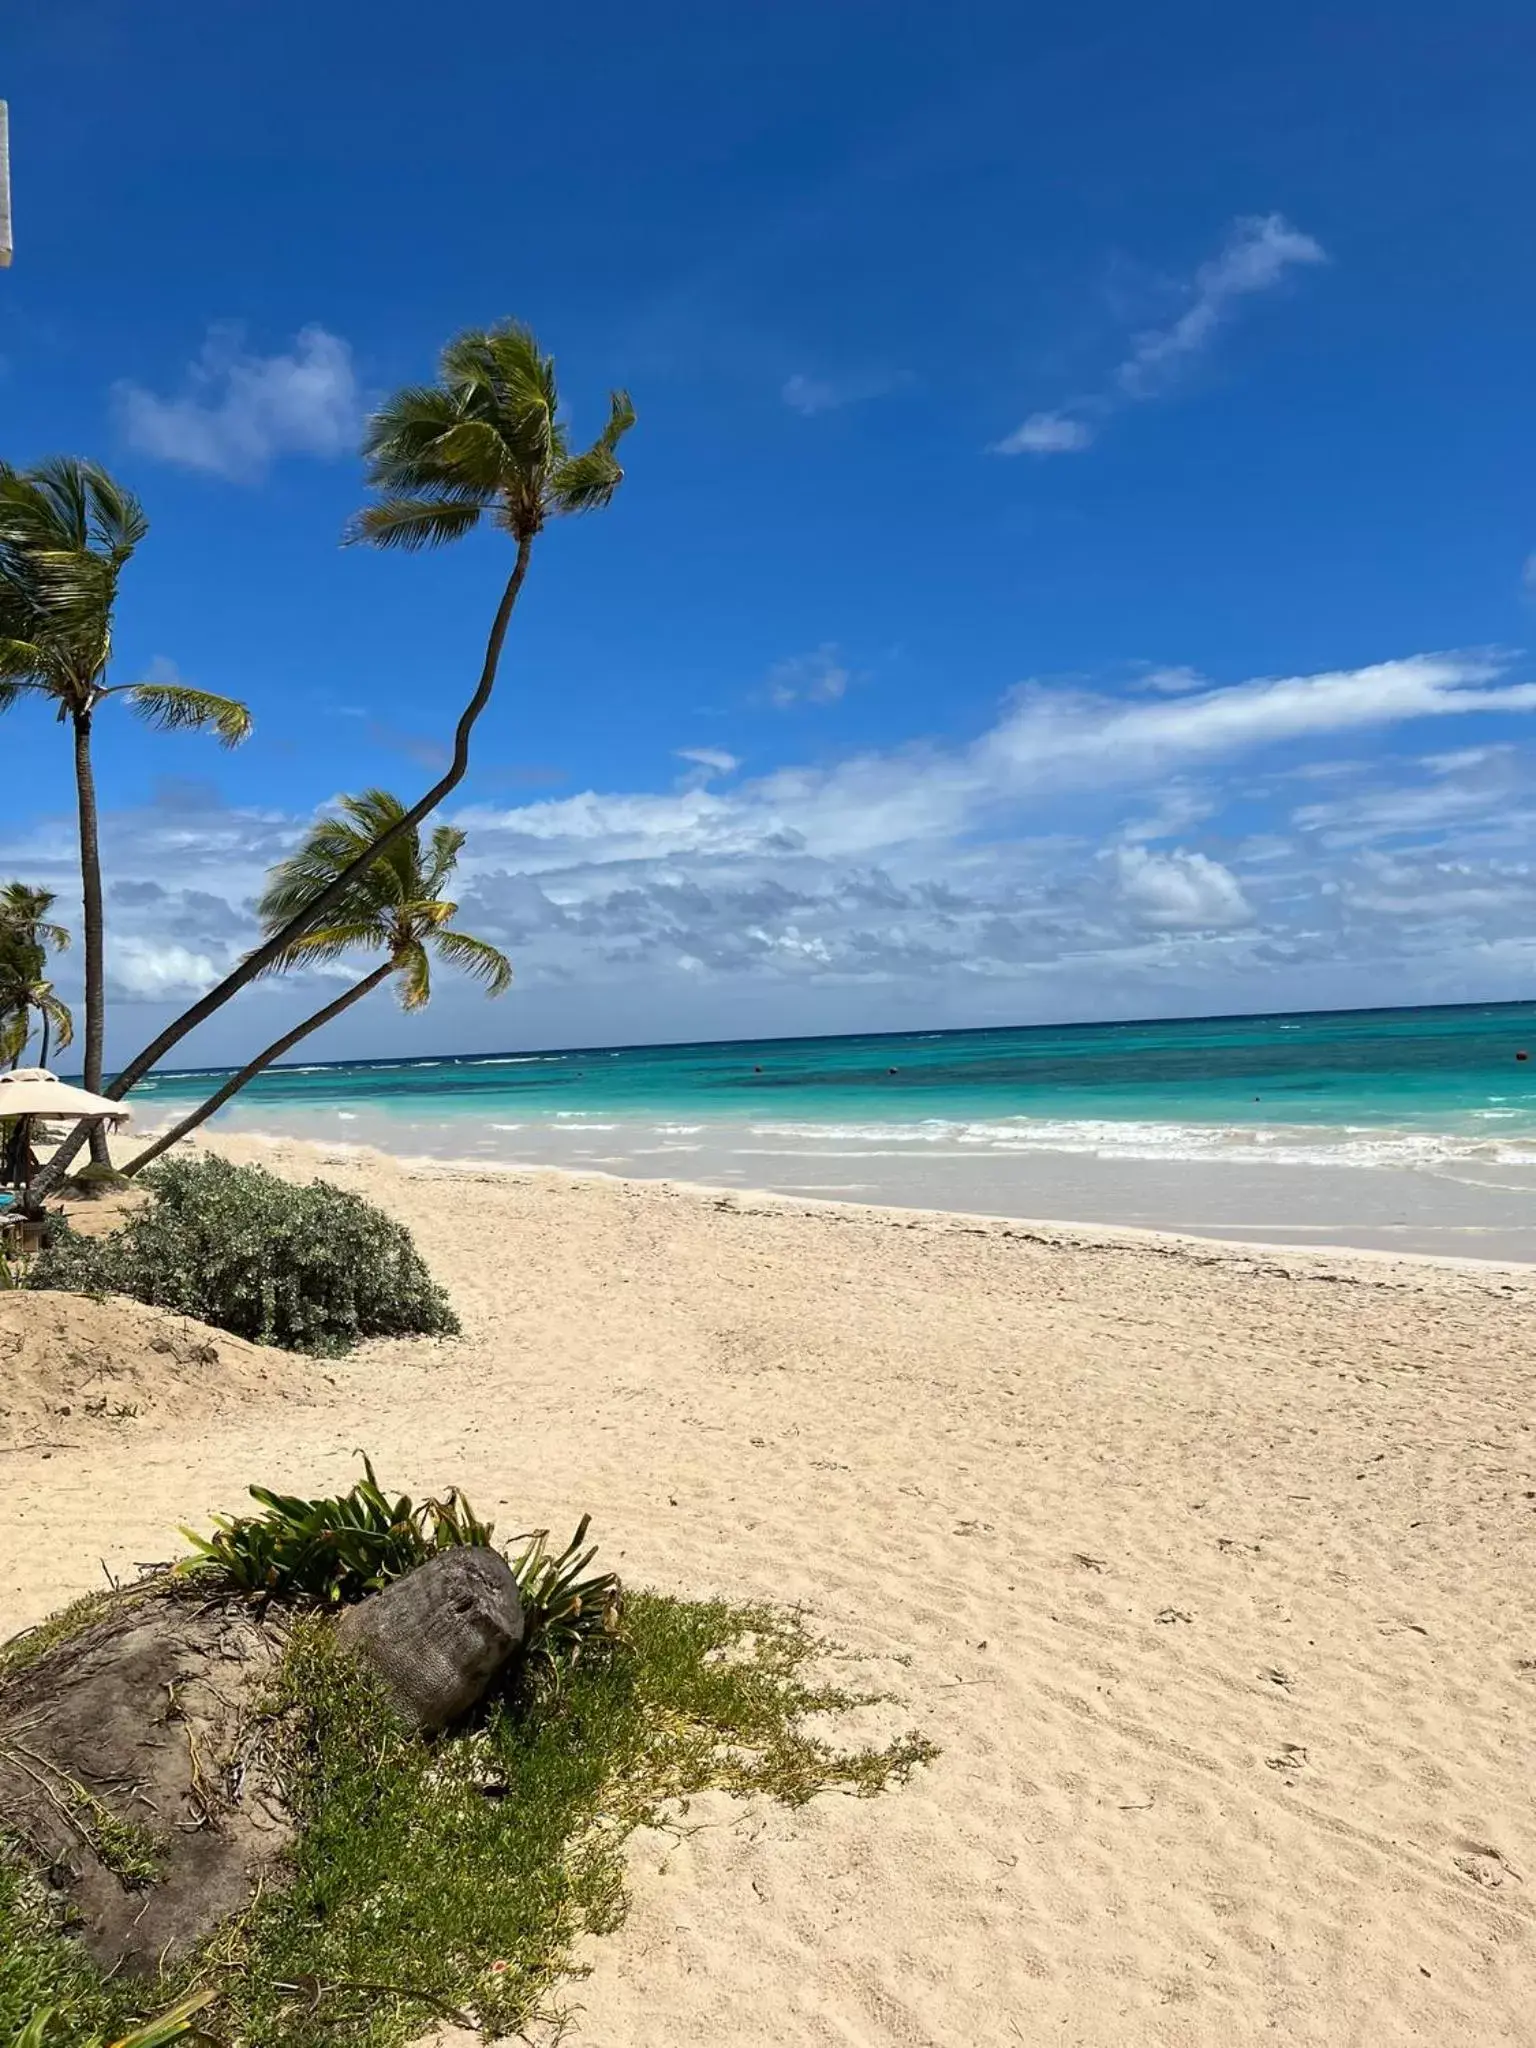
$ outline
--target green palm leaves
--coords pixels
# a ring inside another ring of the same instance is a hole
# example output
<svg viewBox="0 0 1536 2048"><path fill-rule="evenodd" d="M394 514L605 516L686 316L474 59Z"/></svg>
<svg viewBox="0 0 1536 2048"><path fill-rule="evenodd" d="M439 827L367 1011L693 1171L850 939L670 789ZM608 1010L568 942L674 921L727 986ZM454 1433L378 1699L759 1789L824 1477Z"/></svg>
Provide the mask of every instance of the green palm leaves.
<svg viewBox="0 0 1536 2048"><path fill-rule="evenodd" d="M64 951L70 944L70 931L48 917L55 900L53 892L14 881L0 888L0 1065L17 1065L32 1033L34 1015L42 1025L42 1050L39 1063L47 1066L50 1038L54 1049L63 1049L73 1041L73 1013L55 993L47 972L47 951Z"/></svg>
<svg viewBox="0 0 1536 2048"><path fill-rule="evenodd" d="M590 449L572 454L560 413L553 358L543 353L530 329L512 322L459 335L441 354L439 384L403 388L370 421L364 447L369 481L379 500L356 516L348 537L376 546L414 550L458 540L488 516L520 543L531 541L551 517L606 507L624 477L615 451L636 417L627 392L611 393L609 423Z"/></svg>
<svg viewBox="0 0 1536 2048"><path fill-rule="evenodd" d="M37 690L56 699L61 716L88 710L111 655L113 607L119 574L149 527L138 501L96 464L61 456L24 472L0 465L0 710L24 690Z"/></svg>
<svg viewBox="0 0 1536 2048"><path fill-rule="evenodd" d="M359 948L385 952L397 975L397 992L403 1009L418 1010L430 1000L432 954L483 984L491 997L503 993L512 980L512 965L496 946L450 927L459 905L442 896L464 843L464 832L441 824L432 831L427 852L414 825L388 841L373 861L354 878L341 902L324 914L323 921L292 939L272 964L274 969L332 961ZM405 805L389 792L375 789L342 800L339 814L317 822L296 852L273 870L258 908L268 934L279 931L323 893L406 815Z"/></svg>

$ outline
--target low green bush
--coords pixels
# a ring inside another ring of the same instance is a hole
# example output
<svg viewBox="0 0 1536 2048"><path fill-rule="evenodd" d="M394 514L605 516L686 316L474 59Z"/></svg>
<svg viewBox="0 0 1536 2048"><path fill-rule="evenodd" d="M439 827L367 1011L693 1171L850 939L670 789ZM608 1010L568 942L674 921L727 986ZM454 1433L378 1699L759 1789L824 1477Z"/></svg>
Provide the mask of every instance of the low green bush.
<svg viewBox="0 0 1536 2048"><path fill-rule="evenodd" d="M250 1340L322 1356L343 1353L364 1337L457 1334L460 1326L443 1290L433 1281L406 1228L359 1197L324 1181L296 1185L255 1166L238 1166L207 1156L169 1160L143 1176L152 1198L112 1234L90 1239L63 1227L30 1269L29 1286L95 1294L117 1293L194 1317Z"/></svg>
<svg viewBox="0 0 1536 2048"><path fill-rule="evenodd" d="M460 1545L492 1547L495 1525L479 1518L457 1490L416 1503L406 1494L392 1499L380 1488L370 1459L362 1453L365 1475L346 1495L298 1498L253 1485L248 1491L264 1512L253 1516L214 1516L214 1533L209 1539L183 1528L196 1553L176 1567L263 1602L314 1603L328 1608L361 1599L414 1569L444 1549ZM610 1571L590 1571L597 1547L584 1547L591 1517L583 1517L569 1545L558 1555L549 1549L547 1530L517 1538L522 1549L510 1561L519 1589L525 1620L523 1660L541 1676L556 1678L575 1665L590 1642L608 1643L616 1635L622 1602L620 1582Z"/></svg>

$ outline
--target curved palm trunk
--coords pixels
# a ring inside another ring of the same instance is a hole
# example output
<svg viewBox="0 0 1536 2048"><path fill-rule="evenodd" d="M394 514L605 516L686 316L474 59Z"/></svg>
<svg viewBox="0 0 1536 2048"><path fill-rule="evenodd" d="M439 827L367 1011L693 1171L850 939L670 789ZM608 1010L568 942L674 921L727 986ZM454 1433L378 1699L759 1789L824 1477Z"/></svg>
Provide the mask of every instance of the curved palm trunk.
<svg viewBox="0 0 1536 2048"><path fill-rule="evenodd" d="M50 1017L45 1007L41 1012L42 1035L40 1049L39 1064L43 1069L47 1070L50 1044Z"/></svg>
<svg viewBox="0 0 1536 2048"><path fill-rule="evenodd" d="M478 686L457 723L450 767L434 786L308 905L258 946L226 977L178 1017L119 1073L104 1091L111 1098L121 1100L171 1048L265 970L325 912L341 901L357 876L368 868L393 841L421 823L461 781L469 766L469 744L476 722L490 700L510 619L527 572L532 546L531 538L518 542L516 561L493 619ZM84 1126L77 1126L39 1177L39 1193L49 1193L63 1175L85 1135Z"/></svg>
<svg viewBox="0 0 1536 2048"><path fill-rule="evenodd" d="M91 714L89 710L74 714L73 725L83 909L85 1030L82 1085L94 1094L101 1091L104 1048L104 918L100 863L98 813L91 748ZM111 1164L104 1128L98 1121L89 1128L92 1162L105 1165Z"/></svg>
<svg viewBox="0 0 1536 2048"><path fill-rule="evenodd" d="M267 1047L186 1117L137 1156L122 1170L131 1177L200 1125L256 1075L297 1044L369 994L395 971L395 962L390 959L371 972L364 980Z"/></svg>

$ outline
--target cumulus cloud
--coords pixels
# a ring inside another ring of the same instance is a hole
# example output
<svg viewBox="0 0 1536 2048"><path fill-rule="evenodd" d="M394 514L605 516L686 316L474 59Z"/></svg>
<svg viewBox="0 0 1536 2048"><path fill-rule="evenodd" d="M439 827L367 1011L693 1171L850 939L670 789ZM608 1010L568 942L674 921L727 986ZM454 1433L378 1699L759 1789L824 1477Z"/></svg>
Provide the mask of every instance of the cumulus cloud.
<svg viewBox="0 0 1536 2048"><path fill-rule="evenodd" d="M108 975L108 994L117 1001L191 1000L212 985L226 969L218 957L174 941L158 941L130 935L120 938L113 946Z"/></svg>
<svg viewBox="0 0 1536 2048"><path fill-rule="evenodd" d="M1251 922L1254 914L1231 870L1201 853L1175 849L1167 853L1154 852L1139 844L1118 848L1115 855L1120 896L1145 923L1159 929L1219 929Z"/></svg>
<svg viewBox="0 0 1536 2048"><path fill-rule="evenodd" d="M114 387L114 402L121 430L131 446L161 461L238 481L258 480L276 459L288 453L327 458L346 452L355 443L363 406L347 342L315 324L302 329L291 350L263 357L248 351L240 326L212 326L179 394L165 398L127 380Z"/></svg>
<svg viewBox="0 0 1536 2048"><path fill-rule="evenodd" d="M468 834L458 889L464 924L513 952L520 993L493 1023L504 1043L538 1033L567 1043L781 1029L865 1028L878 1019L953 1021L1519 994L1536 944L1536 750L1520 732L1536 691L1487 655L1421 655L1359 668L1146 695L1025 686L970 744L911 746L739 779L737 758L711 746L678 750L702 773L679 786L465 806L452 817ZM114 1033L135 1010L179 1003L222 973L250 945L263 871L292 847L308 819L226 803L196 784L170 783L145 807L104 817ZM75 855L65 818L22 831L13 815L0 833L0 868L72 893ZM247 1049L324 997L313 976L266 982L226 1015L227 1050ZM436 1042L486 1042L486 1015L446 979L434 1005ZM355 1031L392 1031L383 1003ZM1450 719L1446 744L1413 740ZM361 1042L341 1033L327 1057Z"/></svg>
<svg viewBox="0 0 1536 2048"><path fill-rule="evenodd" d="M1093 444L1102 423L1123 405L1156 398L1172 388L1188 365L1208 349L1242 300L1276 289L1292 270L1328 261L1320 244L1276 213L1240 218L1232 224L1221 250L1202 264L1181 291L1182 309L1167 323L1138 332L1102 387L1057 409L1034 412L1018 428L993 444L992 453L1045 455L1081 452Z"/></svg>

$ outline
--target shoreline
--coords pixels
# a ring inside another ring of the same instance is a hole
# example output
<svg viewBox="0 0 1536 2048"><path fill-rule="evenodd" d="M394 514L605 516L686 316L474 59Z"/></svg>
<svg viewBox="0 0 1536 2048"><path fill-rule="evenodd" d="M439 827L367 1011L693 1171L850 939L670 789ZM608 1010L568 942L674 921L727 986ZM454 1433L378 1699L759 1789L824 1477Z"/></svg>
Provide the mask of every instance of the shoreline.
<svg viewBox="0 0 1536 2048"><path fill-rule="evenodd" d="M1300 1175L1308 1184L1295 1192L1305 1200L1324 1171L1270 1164L1258 1169L1188 1161L1148 1169L1143 1183L1158 1200L1143 1199L1143 1206L1174 1206L1168 1220L1061 1214L1059 1209L994 1208L899 1198L907 1185L932 1177L935 1162L917 1155L899 1162L912 1170L889 1197L815 1191L805 1186L748 1185L735 1178L696 1179L686 1172L627 1172L622 1166L571 1160L476 1158L463 1153L395 1150L360 1136L299 1136L282 1130L236 1129L216 1121L183 1143L189 1149L221 1150L246 1144L304 1147L342 1157L374 1157L419 1170L514 1176L548 1174L695 1191L702 1197L803 1205L881 1215L950 1217L1016 1227L1083 1242L1178 1242L1207 1251L1215 1245L1291 1258L1311 1255L1428 1262L1484 1270L1527 1271L1536 1265L1536 1187L1520 1205L1531 1221L1452 1224L1419 1221L1360 1223L1331 1235L1328 1222L1270 1217L1267 1227L1224 1218L1201 1224L1177 1213L1180 1206L1203 1199L1217 1208L1239 1196L1251 1202L1273 1201L1275 1175ZM1448 1182L1426 1174L1412 1183L1426 1198L1442 1196ZM1403 1198L1395 1183L1410 1176L1380 1170L1390 1184L1376 1192L1389 1202ZM1373 1169L1346 1168L1345 1200ZM1116 1160L1107 1176L1123 1194L1128 1163ZM1475 1236L1488 1245L1486 1250L1458 1249L1457 1239ZM1083 1162L1073 1162L1079 1185Z"/></svg>

